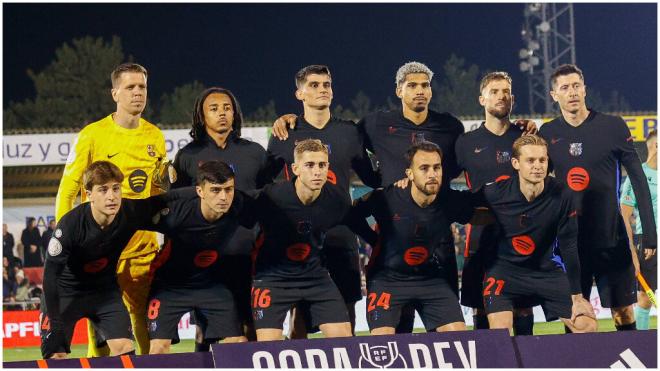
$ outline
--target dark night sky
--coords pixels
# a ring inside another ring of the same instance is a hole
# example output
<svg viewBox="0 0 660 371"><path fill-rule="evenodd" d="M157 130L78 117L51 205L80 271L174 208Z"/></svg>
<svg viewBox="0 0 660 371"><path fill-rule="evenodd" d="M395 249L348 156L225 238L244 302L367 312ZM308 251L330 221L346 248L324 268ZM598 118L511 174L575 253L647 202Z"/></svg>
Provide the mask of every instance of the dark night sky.
<svg viewBox="0 0 660 371"><path fill-rule="evenodd" d="M514 92L518 97L518 113L527 111L527 83L518 69L518 51L523 45L520 35L524 4L188 4L4 4L3 104L34 97L34 87L25 72L28 68L39 71L53 60L55 49L71 39L88 35L109 39L113 34L121 37L125 55L129 54L150 70L150 94L152 102L177 86L196 79L208 86L219 85L235 91L246 113L274 98L278 113L300 110L294 95L293 75L301 66L317 63L329 65L332 70L336 104L347 105L360 88L379 106L393 93L395 69L411 59L424 62L441 77L443 63L452 52L485 69L510 71L514 80ZM657 110L657 4L575 4L577 63L585 71L587 83L604 94L616 88L636 110Z"/></svg>

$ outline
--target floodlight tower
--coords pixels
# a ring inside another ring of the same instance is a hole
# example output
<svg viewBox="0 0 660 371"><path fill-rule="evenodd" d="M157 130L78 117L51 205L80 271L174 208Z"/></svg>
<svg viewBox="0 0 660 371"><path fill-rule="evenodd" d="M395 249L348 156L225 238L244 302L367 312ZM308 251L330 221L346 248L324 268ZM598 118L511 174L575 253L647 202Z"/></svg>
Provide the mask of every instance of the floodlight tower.
<svg viewBox="0 0 660 371"><path fill-rule="evenodd" d="M529 87L529 105L531 114L546 114L552 112L552 100L549 93L551 87L550 76L555 68L564 63L570 63L575 64L576 59L573 8L573 4L543 3L525 4L524 16L525 20L521 34L525 47L519 50L520 70L527 74Z"/></svg>

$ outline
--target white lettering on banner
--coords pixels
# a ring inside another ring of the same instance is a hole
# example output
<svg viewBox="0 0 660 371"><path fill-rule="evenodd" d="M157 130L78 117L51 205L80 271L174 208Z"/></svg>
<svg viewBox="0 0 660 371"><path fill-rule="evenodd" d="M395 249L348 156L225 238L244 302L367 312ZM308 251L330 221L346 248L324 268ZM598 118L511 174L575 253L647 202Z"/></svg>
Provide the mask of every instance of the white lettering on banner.
<svg viewBox="0 0 660 371"><path fill-rule="evenodd" d="M432 346L421 343L414 343L408 344L409 356L399 352L397 341L388 341L386 345L371 345L367 343L359 343L360 355L357 368L433 368L435 363L440 368L454 368L453 364L445 361L445 353L452 350L460 360L462 368L477 368L476 349L476 341L470 339L467 343L467 353L464 347L464 342L459 341L447 342L433 342ZM258 369L271 368L353 368L347 349L343 346L331 349L332 355L329 354L330 350L313 348L302 350L284 349L273 355L268 351L257 351L252 354L252 366ZM304 358L306 365L302 363Z"/></svg>
<svg viewBox="0 0 660 371"><path fill-rule="evenodd" d="M18 337L23 338L27 337L40 336L39 326L39 322L20 322L18 323L12 322L5 324L3 333L1 338L11 338L14 334L18 333Z"/></svg>
<svg viewBox="0 0 660 371"><path fill-rule="evenodd" d="M329 368L328 360L325 354L326 353L319 349L306 349L305 354L307 362L307 367L312 369L317 368L321 368L325 369ZM318 358L318 365L315 358Z"/></svg>
<svg viewBox="0 0 660 371"><path fill-rule="evenodd" d="M259 369L265 368L270 369L275 368L275 362L272 355L266 351L258 351L253 354L252 358L253 366L254 368ZM265 367L262 367L262 360L266 361L265 362Z"/></svg>
<svg viewBox="0 0 660 371"><path fill-rule="evenodd" d="M289 369L287 368L294 368L298 369L302 368L302 363L301 359L299 355L296 351L289 349L285 349L280 352L278 358L280 364L280 368ZM292 362L292 366L290 367L286 358L290 358Z"/></svg>

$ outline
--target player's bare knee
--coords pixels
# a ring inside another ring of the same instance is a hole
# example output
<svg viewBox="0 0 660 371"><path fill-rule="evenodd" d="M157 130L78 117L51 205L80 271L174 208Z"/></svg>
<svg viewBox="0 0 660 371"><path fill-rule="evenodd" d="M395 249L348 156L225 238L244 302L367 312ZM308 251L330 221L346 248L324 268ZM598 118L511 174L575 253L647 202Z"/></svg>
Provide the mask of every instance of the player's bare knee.
<svg viewBox="0 0 660 371"><path fill-rule="evenodd" d="M395 328L393 327L379 327L371 330L370 333L372 335L391 335L395 334Z"/></svg>
<svg viewBox="0 0 660 371"><path fill-rule="evenodd" d="M132 341L129 339L115 339L109 340L107 342L110 349L110 353L114 356L132 352L134 349Z"/></svg>
<svg viewBox="0 0 660 371"><path fill-rule="evenodd" d="M348 337L352 336L351 327L349 322L345 322L343 323L329 323L320 325L319 328L322 332L326 338L343 337Z"/></svg>
<svg viewBox="0 0 660 371"><path fill-rule="evenodd" d="M246 342L249 340L244 336L236 336L232 337L227 337L221 342L226 343L239 343Z"/></svg>
<svg viewBox="0 0 660 371"><path fill-rule="evenodd" d="M47 359L66 359L68 357L67 353L63 352L61 353L54 353Z"/></svg>
<svg viewBox="0 0 660 371"><path fill-rule="evenodd" d="M171 341L163 340L158 339L160 340L152 340L150 343L150 353L148 354L165 354L169 353L170 349Z"/></svg>
<svg viewBox="0 0 660 371"><path fill-rule="evenodd" d="M271 341L282 340L283 336L282 335L282 329L257 329L256 331L257 341Z"/></svg>
<svg viewBox="0 0 660 371"><path fill-rule="evenodd" d="M459 331L466 331L467 329L465 323L461 321L462 322L455 322L440 326L439 326L434 330L437 332Z"/></svg>

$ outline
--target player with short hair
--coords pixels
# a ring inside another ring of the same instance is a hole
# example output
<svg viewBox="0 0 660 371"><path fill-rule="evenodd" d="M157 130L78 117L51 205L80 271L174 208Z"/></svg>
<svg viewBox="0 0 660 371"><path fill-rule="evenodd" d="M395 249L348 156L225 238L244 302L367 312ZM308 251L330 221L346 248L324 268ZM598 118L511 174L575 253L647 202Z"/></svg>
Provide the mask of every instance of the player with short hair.
<svg viewBox="0 0 660 371"><path fill-rule="evenodd" d="M632 243L631 247L634 261L636 265L636 271L640 272L654 293L657 289L657 257L655 249L645 249L642 243L643 232L642 225L639 216L639 212L635 213L635 223L634 232L630 220L637 207L637 203L630 179L626 178L621 189L620 206L628 237ZM651 129L646 137L647 161L642 165L649 187L653 209L654 220L657 221L657 130ZM638 285L637 304L635 310L636 328L642 330L649 330L649 314L652 304L644 289Z"/></svg>
<svg viewBox="0 0 660 371"><path fill-rule="evenodd" d="M547 321L559 319L573 332L596 332L597 324L591 303L582 296L580 284L580 264L577 251L578 223L577 219L578 209L573 193L562 183L548 176L548 163L547 144L540 136L526 135L514 140L511 163L517 173L508 179L486 185L483 190L483 194L496 218L501 230L497 244L497 256L493 264L487 268L484 277L483 299L491 329L506 328L512 331L513 323L513 308L542 305Z"/></svg>
<svg viewBox="0 0 660 371"><path fill-rule="evenodd" d="M248 191L260 188L269 181L269 170L266 166L266 151L261 145L241 137L243 118L239 102L230 90L219 87L211 87L202 92L195 101L190 136L194 140L178 151L173 164L175 172L172 188L194 186L200 164L213 160L219 160L228 164L234 172L235 189L242 191ZM231 279L225 282L234 295L245 335L250 340L256 339L250 313L251 267L250 254L256 239L256 230L239 226L228 245L223 259L219 261L220 271ZM195 351L209 351L209 345L196 340Z"/></svg>
<svg viewBox="0 0 660 371"><path fill-rule="evenodd" d="M116 266L124 247L138 229L147 228L152 222L152 218L165 204L162 195L142 200L122 199L122 182L125 177L118 167L107 161L92 162L83 175L83 184L88 202L83 203L61 217L48 245L44 274L44 298L40 320L43 358L65 358L69 351L75 323L85 316L93 323L100 336L106 340L112 355L133 353L130 317L122 301L121 294L116 277Z"/></svg>
<svg viewBox="0 0 660 371"><path fill-rule="evenodd" d="M292 306L301 303L309 306L310 317L309 321L312 327L318 326L326 337L343 337L352 335L347 309L339 291L320 261L326 232L345 221L350 209L350 198L344 190L328 181L329 159L328 149L320 140L308 139L298 142L294 151L294 161L290 168L295 176L291 181L267 185L257 199L258 216L262 230L255 252L255 271L252 293L252 312L258 340L278 340L282 338L283 322L287 312Z"/></svg>
<svg viewBox="0 0 660 371"><path fill-rule="evenodd" d="M484 107L485 121L475 130L463 134L456 140L456 156L458 167L464 171L467 186L473 192L477 192L487 183L507 179L516 172L511 164L512 145L524 132L510 122L510 116L514 102L512 91L512 79L506 72L496 71L484 75L480 84L479 103ZM461 304L473 308L474 329L488 329L488 323L483 304L482 285L485 266L491 263L496 247L498 229L497 224L481 225L467 224L466 228L465 261L461 277ZM515 308L514 313L514 334L519 335L533 335L533 313L531 308Z"/></svg>
<svg viewBox="0 0 660 371"><path fill-rule="evenodd" d="M369 240L374 247L367 270L367 319L372 335L394 334L404 306L409 305L418 310L427 331L457 331L466 329L457 294L450 285L451 271L447 271L444 261L447 257L447 245L454 245L449 227L453 222L466 223L474 218L478 199L469 192L461 192L441 187L442 177L442 152L436 144L428 142L420 142L411 147L405 154L410 166L405 170L410 184L404 189L391 185L383 189L376 190L365 196L354 206L353 212L363 218L373 215L377 223L378 236ZM477 215L472 222L478 222Z"/></svg>
<svg viewBox="0 0 660 371"><path fill-rule="evenodd" d="M243 342L248 340L243 334L234 297L228 286L228 281L236 277L226 277L220 263L233 248L231 238L240 225L251 229L256 222L253 217L254 209L249 197L235 190L234 173L230 166L220 161L206 161L197 170L196 193L198 197L182 198L168 203L168 212L162 216L154 228L168 237L168 242L156 260L157 266L147 309L151 354L168 353L173 339L177 339L177 328L181 316L190 311L194 312L195 319L201 330L204 345L223 339L227 342Z"/></svg>
<svg viewBox="0 0 660 371"><path fill-rule="evenodd" d="M582 277L582 294L589 298L594 278L603 307L610 308L617 330L635 330L635 321L632 303L636 302L635 275L630 245L619 209L619 194L621 179L621 164L625 167L632 184L638 205L642 226L645 232L642 239L644 248L656 249L657 237L651 202L651 196L639 158L633 145L633 138L628 127L622 118L597 112L586 107L586 86L582 72L576 65L561 65L551 75L552 90L550 94L561 110L561 116L543 125L539 133L549 143L548 150L557 180L566 183L578 198L580 231L578 240Z"/></svg>
<svg viewBox="0 0 660 371"><path fill-rule="evenodd" d="M269 165L276 172L281 172L286 181L292 178L292 165L294 161L294 146L300 141L311 138L320 140L328 147L330 166L328 170L328 182L337 186L350 197L350 186L351 168L366 184L376 187L380 181L364 148L361 135L353 122L331 116L330 107L333 97L332 80L329 68L324 65L309 65L299 70L295 75L296 97L303 105L304 114L297 118L295 129L289 132L289 136L284 142L271 137L268 145ZM346 226L340 225L328 231L324 243L322 258L340 292L346 304L353 328L355 321L355 303L362 298L358 247L356 236ZM304 318L309 317L308 309L296 307L293 312L290 338L305 338L310 326L305 326Z"/></svg>
<svg viewBox="0 0 660 371"><path fill-rule="evenodd" d="M88 200L81 183L84 170L94 161L107 160L118 166L123 174L122 193L125 198L145 198L162 192L160 182L163 168L167 161L164 137L159 128L145 120L141 117L147 101L147 72L145 68L135 63L125 63L116 67L111 74L113 100L117 103L117 111L98 121L90 124L80 130L67 160L56 198L56 217L58 221L67 212L72 209L76 196L82 189L81 202ZM121 256L117 268L118 281L121 288L124 301L130 314L137 345L137 354L147 354L149 343L146 327L145 307L151 279L149 275L151 263L160 247L155 232L137 231L128 243ZM103 344L103 339L96 339L93 330L89 327L89 345L88 356L107 355L107 351L96 346Z"/></svg>

